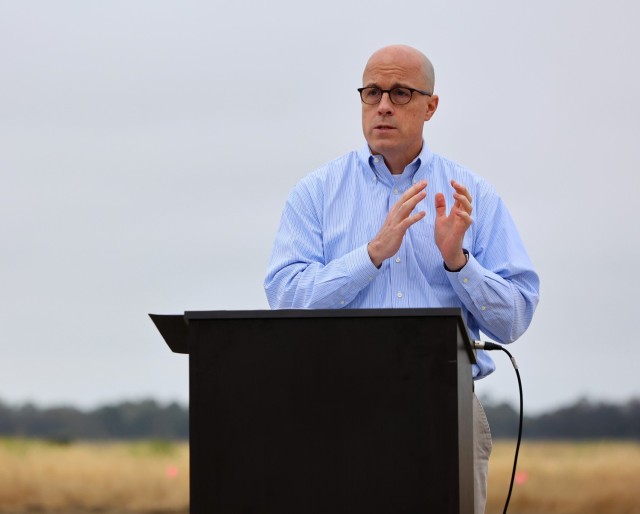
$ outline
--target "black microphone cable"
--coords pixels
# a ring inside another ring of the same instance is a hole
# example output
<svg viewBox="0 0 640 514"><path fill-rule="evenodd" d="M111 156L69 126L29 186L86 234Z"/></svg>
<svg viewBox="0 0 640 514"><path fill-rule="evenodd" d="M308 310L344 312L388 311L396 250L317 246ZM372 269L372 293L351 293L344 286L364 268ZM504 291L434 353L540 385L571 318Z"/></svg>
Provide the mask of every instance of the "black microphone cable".
<svg viewBox="0 0 640 514"><path fill-rule="evenodd" d="M519 389L519 424L517 441L512 472L509 489L504 508L503 514L507 513L508 508L512 493L517 466L518 458L522 435L523 421L523 392L521 379L518 367L514 357L501 345L492 342L474 341L474 347L477 349L481 349L489 351L500 350L506 353L509 357L516 373Z"/></svg>

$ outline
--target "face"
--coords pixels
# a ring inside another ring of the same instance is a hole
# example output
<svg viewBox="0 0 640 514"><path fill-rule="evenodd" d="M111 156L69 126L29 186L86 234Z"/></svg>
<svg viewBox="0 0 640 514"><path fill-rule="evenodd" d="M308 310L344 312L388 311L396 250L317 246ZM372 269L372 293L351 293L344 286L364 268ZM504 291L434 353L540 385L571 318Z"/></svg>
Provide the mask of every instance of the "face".
<svg viewBox="0 0 640 514"><path fill-rule="evenodd" d="M402 105L396 105L391 102L388 94L384 93L379 104L373 105L362 103L362 119L363 131L372 153L382 155L393 173L399 172L419 154L422 146L422 134L424 122L430 119L437 107L437 95L431 97L414 92L409 103ZM384 90L402 86L430 91L420 57L407 51L387 48L375 53L369 61L363 75L363 87L376 86Z"/></svg>

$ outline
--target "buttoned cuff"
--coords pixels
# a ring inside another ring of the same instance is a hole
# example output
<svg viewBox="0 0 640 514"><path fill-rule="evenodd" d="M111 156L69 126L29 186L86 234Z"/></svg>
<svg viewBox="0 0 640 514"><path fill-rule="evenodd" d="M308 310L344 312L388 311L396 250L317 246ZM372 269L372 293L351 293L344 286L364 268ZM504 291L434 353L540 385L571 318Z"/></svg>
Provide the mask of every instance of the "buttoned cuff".
<svg viewBox="0 0 640 514"><path fill-rule="evenodd" d="M448 277L452 286L457 293L463 291L469 294L484 280L484 269L475 259L471 253L468 253L468 261L462 269L458 271L446 271Z"/></svg>
<svg viewBox="0 0 640 514"><path fill-rule="evenodd" d="M368 253L368 243L345 255L345 263L348 274L352 279L355 286L359 289L361 289L374 280L381 272L382 267L379 269L374 265Z"/></svg>

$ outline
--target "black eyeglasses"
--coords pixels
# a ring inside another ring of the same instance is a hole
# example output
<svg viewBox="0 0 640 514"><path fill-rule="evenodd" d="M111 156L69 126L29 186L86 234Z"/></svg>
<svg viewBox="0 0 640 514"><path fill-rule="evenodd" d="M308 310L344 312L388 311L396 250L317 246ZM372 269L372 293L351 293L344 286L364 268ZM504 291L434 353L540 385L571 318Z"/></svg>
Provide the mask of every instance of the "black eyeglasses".
<svg viewBox="0 0 640 514"><path fill-rule="evenodd" d="M392 103L398 105L403 105L409 103L412 97L413 91L428 96L433 96L430 92L412 88L404 87L398 87L388 90L383 90L378 87L372 86L370 87L357 88L362 100L365 104L374 105L380 102L384 93L388 93Z"/></svg>

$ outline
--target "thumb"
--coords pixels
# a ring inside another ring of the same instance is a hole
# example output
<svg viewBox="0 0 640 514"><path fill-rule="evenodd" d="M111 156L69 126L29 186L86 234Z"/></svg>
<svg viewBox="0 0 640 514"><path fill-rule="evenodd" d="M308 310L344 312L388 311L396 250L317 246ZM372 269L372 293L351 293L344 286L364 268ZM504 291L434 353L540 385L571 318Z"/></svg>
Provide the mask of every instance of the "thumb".
<svg viewBox="0 0 640 514"><path fill-rule="evenodd" d="M446 216L446 203L445 198L443 193L437 193L435 196L435 203L436 217L441 218Z"/></svg>

